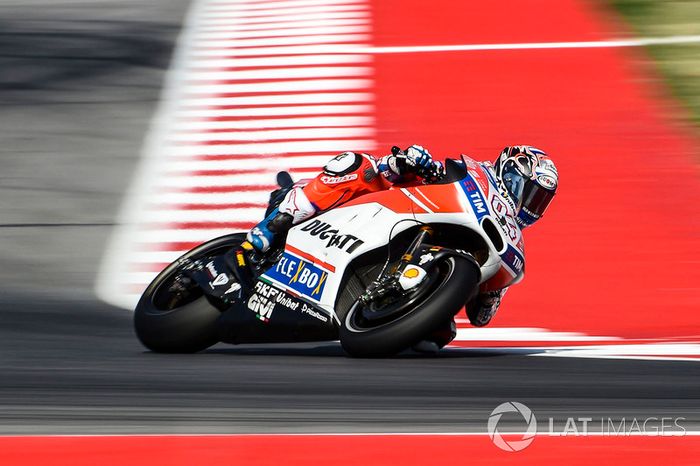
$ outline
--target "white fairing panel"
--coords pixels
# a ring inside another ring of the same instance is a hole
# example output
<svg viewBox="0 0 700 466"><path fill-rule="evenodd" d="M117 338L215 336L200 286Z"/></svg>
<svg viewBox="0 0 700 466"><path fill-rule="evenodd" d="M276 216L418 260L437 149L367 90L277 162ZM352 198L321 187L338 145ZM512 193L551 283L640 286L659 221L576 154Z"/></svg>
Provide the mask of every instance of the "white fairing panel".
<svg viewBox="0 0 700 466"><path fill-rule="evenodd" d="M316 259L315 264L325 264L328 274L322 296L312 296L313 300L329 311L333 310L340 283L347 265L355 258L368 251L387 245L392 227L402 220L394 229L393 235L417 224L410 215L396 213L376 203L337 208L316 217L290 230L287 240L288 252L299 250Z"/></svg>

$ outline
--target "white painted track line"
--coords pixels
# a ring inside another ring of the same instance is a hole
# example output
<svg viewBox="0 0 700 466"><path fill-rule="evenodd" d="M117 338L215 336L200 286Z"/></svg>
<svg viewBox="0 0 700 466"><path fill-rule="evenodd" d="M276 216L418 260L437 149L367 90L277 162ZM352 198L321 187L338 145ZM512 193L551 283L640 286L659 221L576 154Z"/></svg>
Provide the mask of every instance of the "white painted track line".
<svg viewBox="0 0 700 466"><path fill-rule="evenodd" d="M573 42L498 43L492 44L466 44L444 45L369 47L355 46L335 46L331 45L275 47L257 50L257 54L275 53L289 55L312 53L339 54L390 54L413 53L458 52L483 51L516 50L578 49L599 48L638 47L657 45L666 45L700 43L700 35L686 35L682 36L595 41ZM225 54L224 50L207 52L208 54L217 55Z"/></svg>
<svg viewBox="0 0 700 466"><path fill-rule="evenodd" d="M624 39L597 41L569 42L510 43L496 44L476 44L409 46L381 47L374 47L362 50L362 53L375 54L416 53L439 52L481 51L496 50L526 50L549 49L601 48L622 47L638 47L654 45L668 45L677 44L700 43L700 35L683 35L679 36L648 38ZM355 52L360 53L360 47Z"/></svg>
<svg viewBox="0 0 700 466"><path fill-rule="evenodd" d="M599 41L575 42L510 43L496 44L429 45L421 46L365 47L350 44L339 46L331 44L324 44L305 46L293 46L265 47L257 49L240 51L241 55L276 55L319 54L390 54L413 53L460 52L511 50L581 49L594 48L637 47L656 45L664 45L700 43L700 36L675 36L673 37ZM197 51L196 55L204 57L225 56L229 52L225 49Z"/></svg>

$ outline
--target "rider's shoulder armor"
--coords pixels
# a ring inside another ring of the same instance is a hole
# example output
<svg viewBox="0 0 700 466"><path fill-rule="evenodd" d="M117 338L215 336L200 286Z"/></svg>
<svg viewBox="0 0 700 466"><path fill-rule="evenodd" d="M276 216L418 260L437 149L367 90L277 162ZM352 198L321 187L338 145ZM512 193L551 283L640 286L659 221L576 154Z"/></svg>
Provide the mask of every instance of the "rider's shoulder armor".
<svg viewBox="0 0 700 466"><path fill-rule="evenodd" d="M324 173L334 176L342 176L351 173L359 168L363 161L363 155L353 152L344 152L331 159L323 168Z"/></svg>

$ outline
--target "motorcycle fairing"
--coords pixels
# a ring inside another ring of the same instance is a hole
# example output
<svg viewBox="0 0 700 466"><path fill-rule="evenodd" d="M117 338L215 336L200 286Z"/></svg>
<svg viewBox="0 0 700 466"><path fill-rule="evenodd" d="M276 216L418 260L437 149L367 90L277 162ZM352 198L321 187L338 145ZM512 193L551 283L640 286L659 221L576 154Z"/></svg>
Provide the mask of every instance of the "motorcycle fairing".
<svg viewBox="0 0 700 466"><path fill-rule="evenodd" d="M269 269L262 277L285 290L312 302L336 318L334 308L347 266L355 259L368 252L383 254L389 241L398 234L418 224L445 223L464 226L478 233L490 248L489 259L481 266L482 283L497 275L504 286L513 282L523 275L524 257L522 250L522 239L519 228L509 236L507 216L509 212L495 182L481 166L469 160L467 175L460 181L448 184L435 184L391 189L366 195L317 216L291 229L288 235L284 255L286 264ZM497 250L481 226L485 218L497 225L505 248ZM305 283L301 283L301 274L308 270ZM315 286L309 286L309 279Z"/></svg>
<svg viewBox="0 0 700 466"><path fill-rule="evenodd" d="M233 302L228 312L222 313L219 319L219 340L231 344L319 341L337 340L338 336L338 325L327 312L304 299L283 290L262 278L255 283L254 288L244 299L238 299Z"/></svg>
<svg viewBox="0 0 700 466"><path fill-rule="evenodd" d="M278 262L272 267L266 271L263 277L285 290L295 293L314 303L319 303L329 275L335 272L335 267L309 255L289 244Z"/></svg>
<svg viewBox="0 0 700 466"><path fill-rule="evenodd" d="M522 233L514 219L514 215L502 198L495 189L489 189L491 196L487 199L471 169L469 174L459 184L470 204L471 209L479 223L488 216L496 219L496 223L501 229L506 247L505 251L498 251L504 266L513 278L519 277L524 271L524 255L513 243L522 242Z"/></svg>

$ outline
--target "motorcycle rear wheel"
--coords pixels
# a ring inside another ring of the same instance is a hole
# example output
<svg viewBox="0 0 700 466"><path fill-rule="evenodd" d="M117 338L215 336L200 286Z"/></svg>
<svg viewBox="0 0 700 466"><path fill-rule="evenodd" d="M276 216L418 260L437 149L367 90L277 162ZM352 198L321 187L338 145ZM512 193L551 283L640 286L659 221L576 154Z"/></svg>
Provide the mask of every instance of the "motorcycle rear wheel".
<svg viewBox="0 0 700 466"><path fill-rule="evenodd" d="M168 266L154 279L144 292L136 307L134 317L134 326L136 334L143 345L154 352L173 353L192 353L201 351L218 342L217 320L221 314L197 288L193 288L192 293L183 297L175 295L169 288L181 266L179 261L185 259L193 260L217 256L224 253L245 240L245 233L236 233L214 239L196 247Z"/></svg>
<svg viewBox="0 0 700 466"><path fill-rule="evenodd" d="M352 357L382 357L391 356L413 346L422 339L442 326L458 312L469 298L475 293L479 283L480 271L476 263L460 257L449 257L436 266L432 273L440 276L426 279L428 290L423 290L408 310L390 321L382 321L378 324L369 321L362 316L368 311L359 300L351 307L343 321L340 331L341 346Z"/></svg>

